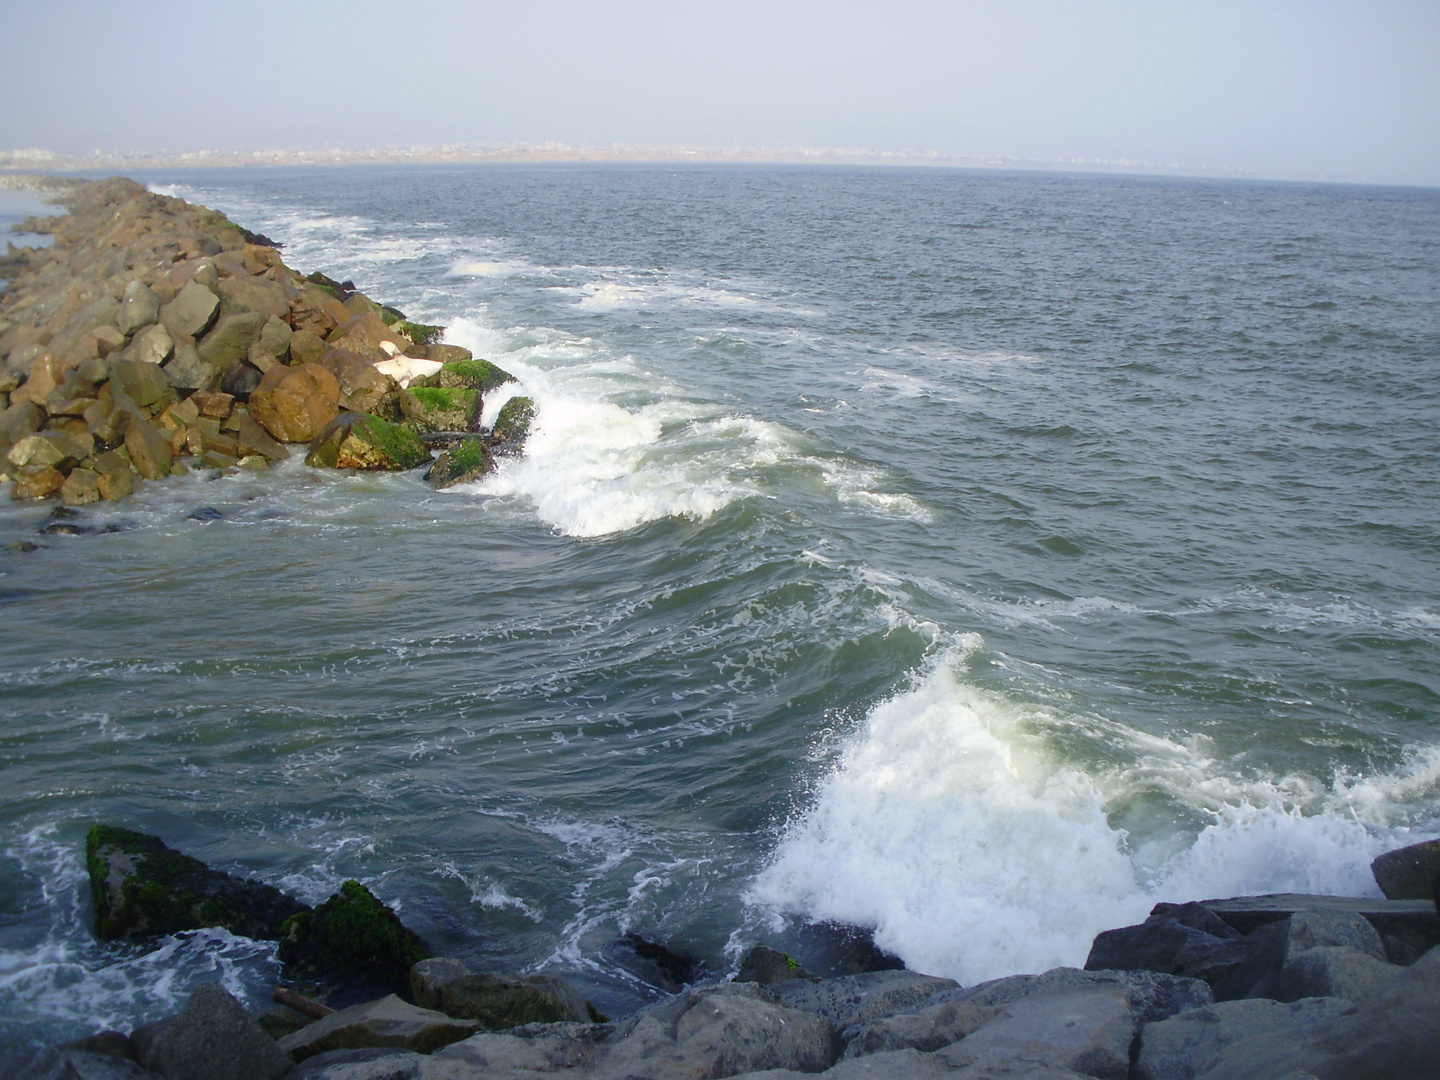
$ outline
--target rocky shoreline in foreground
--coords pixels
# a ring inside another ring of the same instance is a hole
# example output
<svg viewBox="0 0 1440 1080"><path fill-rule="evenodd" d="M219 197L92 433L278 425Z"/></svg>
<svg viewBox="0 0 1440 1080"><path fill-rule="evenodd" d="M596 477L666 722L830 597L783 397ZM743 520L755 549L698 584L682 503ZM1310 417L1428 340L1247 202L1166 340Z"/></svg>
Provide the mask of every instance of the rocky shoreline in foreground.
<svg viewBox="0 0 1440 1080"><path fill-rule="evenodd" d="M217 983L201 983L178 1014L128 1032L107 1031L0 1064L22 1080L615 1080L792 1080L816 1074L836 1080L1001 1080L1419 1080L1433 1076L1440 1049L1440 840L1381 855L1373 869L1387 900L1291 895L1157 905L1145 923L1098 935L1084 969L1062 968L963 987L951 979L912 972L872 948L852 973L817 976L798 959L757 944L730 978L709 978L691 958L636 934L626 935L635 974L665 996L626 1019L607 1019L560 975L472 971L456 959L431 956L423 941L359 882L350 882L313 909L267 885L222 874L142 833L97 825L86 840L97 936L132 941L211 926L277 941L286 973L315 997L277 986L276 1009L253 1016ZM337 1010L316 997L352 998L367 987L374 996Z"/></svg>
<svg viewBox="0 0 1440 1080"><path fill-rule="evenodd" d="M1440 1057L1440 918L1435 905L1440 840L1386 854L1374 866L1384 900L1292 895L1157 905L1146 923L1099 934L1084 969L1062 968L962 987L952 980L909 971L872 950L846 972L756 945L731 979L710 977L672 944L633 935L619 943L659 1000L626 1018L606 1019L559 975L472 971L453 958L432 956L424 941L357 881L314 909L270 886L220 873L144 834L97 825L86 842L97 937L129 943L211 926L276 943L292 986L276 989L277 1009L253 1016L217 983L200 984L178 1015L126 1032L108 1031L0 1063L2 1074L33 1080L280 1080L478 1080L482 1078L616 1080L957 1078L1063 1080L1407 1080L1433 1076ZM480 477L503 455L521 453L534 407L513 394L498 412L485 406L512 378L341 281L288 268L274 243L209 210L115 179L45 184L71 213L22 225L56 237L51 248L8 249L0 273L11 281L0 299L0 470L14 497L80 508L192 470L263 469L301 447L314 468L421 469L436 487ZM55 518L45 530L84 531L73 519Z"/></svg>

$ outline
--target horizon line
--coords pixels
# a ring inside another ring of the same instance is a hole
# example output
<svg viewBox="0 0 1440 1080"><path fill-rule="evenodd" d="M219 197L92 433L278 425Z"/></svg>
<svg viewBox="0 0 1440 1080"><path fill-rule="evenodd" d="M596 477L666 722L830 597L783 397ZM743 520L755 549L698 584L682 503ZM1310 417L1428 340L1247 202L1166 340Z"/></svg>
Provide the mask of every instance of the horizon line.
<svg viewBox="0 0 1440 1080"><path fill-rule="evenodd" d="M69 172L114 168L141 169L322 166L405 164L532 164L542 163L843 165L1085 173L1186 178L1433 188L1440 183L1408 182L1318 174L1272 174L1256 169L1179 161L1166 162L1100 157L1030 158L1017 155L961 155L927 151L802 146L717 146L673 144L640 144L576 145L548 142L503 144L448 143L360 148L338 146L302 148L104 151L98 149L85 154L58 152L42 148L0 150L0 174L39 169Z"/></svg>

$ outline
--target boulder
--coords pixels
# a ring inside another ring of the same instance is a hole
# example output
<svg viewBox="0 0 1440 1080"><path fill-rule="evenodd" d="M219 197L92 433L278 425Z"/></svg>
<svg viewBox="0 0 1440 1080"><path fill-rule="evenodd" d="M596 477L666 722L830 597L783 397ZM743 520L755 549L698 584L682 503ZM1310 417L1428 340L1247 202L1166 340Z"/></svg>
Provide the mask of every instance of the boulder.
<svg viewBox="0 0 1440 1080"><path fill-rule="evenodd" d="M734 983L709 989L688 991L651 1006L619 1025L594 1062L593 1075L597 1080L623 1080L629 1076L722 1077L768 1069L789 1069L811 1073L825 1070L837 1060L840 1046L831 1025L821 1017L781 1006L758 986Z"/></svg>
<svg viewBox="0 0 1440 1080"><path fill-rule="evenodd" d="M319 363L335 376L340 392L339 403L341 410L375 414L386 396L399 388L394 381L376 369L373 363L352 352L339 349L329 349Z"/></svg>
<svg viewBox="0 0 1440 1080"><path fill-rule="evenodd" d="M58 357L49 354L41 356L31 364L25 381L11 393L11 407L18 403L30 402L43 408L49 395L59 384L66 367Z"/></svg>
<svg viewBox="0 0 1440 1080"><path fill-rule="evenodd" d="M1323 1080L1432 1080L1440 1053L1440 946L1397 975L1383 990L1352 1013L1326 1023L1267 1032L1233 1042L1197 1074L1196 1080L1271 1080L1301 1070Z"/></svg>
<svg viewBox="0 0 1440 1080"><path fill-rule="evenodd" d="M845 1053L848 1058L909 1048L923 1052L934 1051L966 1037L992 1020L1001 1010L1000 1006L982 1006L964 1002L948 1001L893 1015L879 1016L859 1026L848 1042Z"/></svg>
<svg viewBox="0 0 1440 1080"><path fill-rule="evenodd" d="M512 454L520 452L527 437L535 414L533 400L528 397L520 396L511 398L501 408L493 425L491 434L496 443L495 453Z"/></svg>
<svg viewBox="0 0 1440 1080"><path fill-rule="evenodd" d="M412 343L416 346L428 346L437 342L442 335L445 328L441 326L425 324L403 319L396 321L393 325L393 330L404 336L408 343Z"/></svg>
<svg viewBox="0 0 1440 1080"><path fill-rule="evenodd" d="M954 980L902 970L886 970L819 980L797 979L769 984L771 993L785 1006L824 1016L844 1034L874 1019L916 1008L938 992L959 988Z"/></svg>
<svg viewBox="0 0 1440 1080"><path fill-rule="evenodd" d="M218 280L216 288L220 298L220 316L222 320L228 315L247 312L258 314L264 319L274 318L279 319L289 315L290 305L284 286L265 278L238 274Z"/></svg>
<svg viewBox="0 0 1440 1080"><path fill-rule="evenodd" d="M1217 1003L1144 1026L1140 1036L1135 1069L1136 1080L1191 1080L1232 1043L1259 1035L1295 1029L1307 1029L1316 1035L1358 1008L1353 1002L1332 998L1314 998L1286 1004L1266 999L1251 999Z"/></svg>
<svg viewBox="0 0 1440 1080"><path fill-rule="evenodd" d="M446 431L455 432L471 432L477 430L481 403L481 393L472 389L444 389L428 387L417 388L413 379L410 389L402 391L399 398L405 425L419 433Z"/></svg>
<svg viewBox="0 0 1440 1080"><path fill-rule="evenodd" d="M134 474L128 461L122 456L111 451L97 458L95 469L97 476L97 490L102 500L115 501L128 497L133 491Z"/></svg>
<svg viewBox="0 0 1440 1080"><path fill-rule="evenodd" d="M174 353L174 341L168 330L161 324L153 324L146 327L136 334L128 347L122 351L122 356L126 359L157 365L163 364Z"/></svg>
<svg viewBox="0 0 1440 1080"><path fill-rule="evenodd" d="M144 418L144 414L138 405L118 387L119 383L113 383L104 388L109 392L86 408L84 418L88 432L101 446L114 447L122 443L132 421Z"/></svg>
<svg viewBox="0 0 1440 1080"><path fill-rule="evenodd" d="M265 351L283 361L288 359L293 332L290 326L280 317L272 315L267 320L261 331L259 344ZM287 309L284 314L288 314L288 304Z"/></svg>
<svg viewBox="0 0 1440 1080"><path fill-rule="evenodd" d="M445 982L438 987L439 1009L449 1016L475 1020L486 1030L502 1030L533 1023L591 1022L592 1018L588 1003L567 981L556 975L525 975L501 972L466 975Z"/></svg>
<svg viewBox="0 0 1440 1080"><path fill-rule="evenodd" d="M293 332L289 342L289 350L292 362L296 364L301 364L321 361L331 347L317 334L309 330L298 329Z"/></svg>
<svg viewBox="0 0 1440 1080"><path fill-rule="evenodd" d="M430 1060L434 1065L456 1069L453 1073L439 1072L438 1077L452 1078L524 1078L528 1080L547 1074L588 1079L593 1075L589 1070L602 1051L601 1041L604 1031L592 1025L566 1024L548 1024L506 1033L483 1032L437 1051ZM658 1072L653 1068L640 1075L654 1077ZM421 1080L429 1074L421 1073L415 1079ZM667 1072L658 1075L674 1075Z"/></svg>
<svg viewBox="0 0 1440 1080"><path fill-rule="evenodd" d="M348 412L341 414L331 421L309 446L305 464L315 467L398 471L417 467L431 460L430 453L412 431L369 415Z"/></svg>
<svg viewBox="0 0 1440 1080"><path fill-rule="evenodd" d="M1243 964L1213 984L1216 1000L1230 1000L1249 997L1279 997L1277 987L1283 971L1292 958L1319 947L1344 947L1353 949L1379 962L1385 961L1385 951L1379 935L1367 919L1353 912L1315 909L1296 911L1288 917L1267 924L1252 932L1246 939L1250 954ZM1311 960L1303 970L1311 971L1319 960Z"/></svg>
<svg viewBox="0 0 1440 1080"><path fill-rule="evenodd" d="M177 293L174 299L167 304L162 305L159 318L161 323L174 333L198 339L213 327L218 314L220 302L218 297L201 279L201 275L198 271ZM210 272L214 272L213 264L209 264Z"/></svg>
<svg viewBox="0 0 1440 1080"><path fill-rule="evenodd" d="M70 1048L55 1047L40 1051L23 1060L9 1061L6 1055L0 1054L0 1074L11 1080L165 1080L155 1073L143 1068L136 1062L101 1053Z"/></svg>
<svg viewBox="0 0 1440 1080"><path fill-rule="evenodd" d="M1270 997L1282 1002L1292 1002L1311 997L1337 997L1360 1003L1370 1000L1404 969L1354 948L1339 946L1318 946L1291 956L1271 985Z"/></svg>
<svg viewBox="0 0 1440 1080"><path fill-rule="evenodd" d="M95 342L96 358L104 358L121 349L126 344L126 336L119 331L118 327L101 326L91 331L91 335Z"/></svg>
<svg viewBox="0 0 1440 1080"><path fill-rule="evenodd" d="M172 386L181 389L196 390L207 389L217 381L217 371L200 360L198 351L193 344L183 343L176 347L174 354L164 365L164 370Z"/></svg>
<svg viewBox="0 0 1440 1080"><path fill-rule="evenodd" d="M111 365L109 385L112 398L117 391L141 408L161 409L175 398L169 379L163 368L151 363L128 359L114 361Z"/></svg>
<svg viewBox="0 0 1440 1080"><path fill-rule="evenodd" d="M252 418L248 411L242 412L238 411L233 444L227 444L223 437L211 440L207 436L208 449L217 449L225 454L233 451L241 457L258 456L269 462L288 459L289 451Z"/></svg>
<svg viewBox="0 0 1440 1080"><path fill-rule="evenodd" d="M288 1076L286 1080L480 1080L474 1069L451 1062L443 1062L436 1057L403 1050L372 1048L367 1049L328 1051L307 1059Z"/></svg>
<svg viewBox="0 0 1440 1080"><path fill-rule="evenodd" d="M1129 996L1120 988L1095 987L1029 996L1005 1007L994 1019L961 1040L937 1052L935 1056L956 1068L1002 1069L1022 1074L1037 1068L1063 1069L1101 1080L1126 1080L1129 1070L1129 1050L1133 1033Z"/></svg>
<svg viewBox="0 0 1440 1080"><path fill-rule="evenodd" d="M474 359L471 351L461 346L450 344L432 344L427 346L422 350L417 350L417 354L426 359L444 364L460 361L468 361Z"/></svg>
<svg viewBox="0 0 1440 1080"><path fill-rule="evenodd" d="M638 934L630 932L604 946L604 954L607 960L646 984L667 993L676 993L697 980L703 970L703 964L699 959Z"/></svg>
<svg viewBox="0 0 1440 1080"><path fill-rule="evenodd" d="M401 353L410 343L385 324L380 315L373 311L363 311L359 314L347 317L344 323L329 334L327 340L331 348L337 348L354 353L373 363L386 358L389 353L381 348L382 343L388 343Z"/></svg>
<svg viewBox="0 0 1440 1080"><path fill-rule="evenodd" d="M744 957L735 979L736 983L756 983L762 986L787 980L815 978L796 959L762 944L757 944Z"/></svg>
<svg viewBox="0 0 1440 1080"><path fill-rule="evenodd" d="M460 440L438 455L424 478L439 490L480 479L494 468L494 461L489 451L479 438Z"/></svg>
<svg viewBox="0 0 1440 1080"><path fill-rule="evenodd" d="M409 973L409 983L412 999L422 1008L436 1010L440 1008L439 990L444 984L474 974L463 962L450 958L430 958L420 961L412 966Z"/></svg>
<svg viewBox="0 0 1440 1080"><path fill-rule="evenodd" d="M339 413L340 388L334 374L319 365L308 364L300 367L277 366L267 373L250 395L249 408L251 416L280 442L295 443L313 441Z"/></svg>
<svg viewBox="0 0 1440 1080"><path fill-rule="evenodd" d="M1372 873L1383 894L1390 900L1435 900L1440 907L1440 898L1436 891L1440 886L1440 839L1423 842L1387 852L1376 858L1371 865Z"/></svg>
<svg viewBox="0 0 1440 1080"><path fill-rule="evenodd" d="M134 280L126 287L121 299L117 319L119 333L127 336L132 335L141 328L156 322L159 317L161 304L160 299L154 291L142 281Z"/></svg>
<svg viewBox="0 0 1440 1080"><path fill-rule="evenodd" d="M219 983L205 982L196 987L179 1015L138 1030L130 1037L140 1064L170 1080L277 1080L292 1069L292 1061Z"/></svg>
<svg viewBox="0 0 1440 1080"><path fill-rule="evenodd" d="M200 359L210 367L224 370L248 355L251 344L257 340L265 323L265 316L252 310L223 316L215 323L214 327L198 341L198 354Z"/></svg>
<svg viewBox="0 0 1440 1080"><path fill-rule="evenodd" d="M298 974L312 973L335 978L351 977L404 990L412 966L429 956L428 949L415 933L404 926L396 914L356 880L343 882L340 890L319 907L293 915L285 922L280 936L279 959Z"/></svg>
<svg viewBox="0 0 1440 1080"><path fill-rule="evenodd" d="M225 371L219 382L220 390L234 397L246 398L258 387L264 374L247 360L235 360Z"/></svg>
<svg viewBox="0 0 1440 1080"><path fill-rule="evenodd" d="M1137 1031L1142 1024L1167 1018L1179 1012L1212 1004L1213 998L1209 986L1200 980L1144 971L1084 971L1072 968L1056 968L1041 974L1011 976L979 984L969 988L941 992L930 999L930 1004L959 1001L986 1006L1004 1006L1026 997L1043 995L1071 989L1120 988L1128 996Z"/></svg>
<svg viewBox="0 0 1440 1080"><path fill-rule="evenodd" d="M65 482L65 474L52 467L25 467L16 473L11 493L12 499L18 501L47 498L60 490Z"/></svg>
<svg viewBox="0 0 1440 1080"><path fill-rule="evenodd" d="M136 473L144 479L157 480L169 475L174 456L170 439L156 426L144 418L136 417L128 424L125 436L124 445Z"/></svg>
<svg viewBox="0 0 1440 1080"><path fill-rule="evenodd" d="M471 359L445 362L440 369L432 374L413 380L411 385L443 389L469 389L478 391L483 394L515 379L511 374L486 360Z"/></svg>
<svg viewBox="0 0 1440 1080"><path fill-rule="evenodd" d="M327 1051L372 1048L392 1048L427 1054L475 1034L479 1026L475 1022L457 1019L407 1003L393 994L380 1000L357 1005L331 1014L282 1039L277 1046L296 1063Z"/></svg>
<svg viewBox="0 0 1440 1080"><path fill-rule="evenodd" d="M1161 914L1152 914L1143 924L1105 931L1095 937L1085 970L1145 970L1200 979L1212 984L1238 968L1249 956L1251 949L1245 938L1202 905L1191 903L1172 908Z"/></svg>
<svg viewBox="0 0 1440 1080"><path fill-rule="evenodd" d="M98 474L91 469L76 468L67 477L60 490L61 501L67 506L83 506L100 500L99 479Z"/></svg>
<svg viewBox="0 0 1440 1080"><path fill-rule="evenodd" d="M12 401L8 408L0 413L0 446L15 443L24 436L39 431L45 420L45 412L39 405L26 401Z"/></svg>
<svg viewBox="0 0 1440 1080"><path fill-rule="evenodd" d="M90 448L85 444L61 432L49 430L21 437L7 452L6 461L16 469L57 467L63 469L70 467L89 456Z"/></svg>
<svg viewBox="0 0 1440 1080"><path fill-rule="evenodd" d="M305 908L298 902L264 883L239 879L207 867L203 862L169 849L158 837L112 826L96 825L87 833L86 861L94 904L96 935L103 940L152 936L217 925L252 938L277 939L284 921Z"/></svg>

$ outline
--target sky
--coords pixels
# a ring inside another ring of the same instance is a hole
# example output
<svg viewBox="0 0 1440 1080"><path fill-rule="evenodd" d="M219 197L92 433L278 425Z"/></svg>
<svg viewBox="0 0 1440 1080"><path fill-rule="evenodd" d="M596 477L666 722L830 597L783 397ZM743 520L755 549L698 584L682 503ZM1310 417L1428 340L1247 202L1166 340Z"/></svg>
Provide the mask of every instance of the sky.
<svg viewBox="0 0 1440 1080"><path fill-rule="evenodd" d="M513 0L343 0L124 0L0 0L0 150L39 148L68 153L531 143L853 148L1030 161L1131 162L1265 177L1440 185L1440 0L1147 0L1016 0L1012 2L741 0Z"/></svg>

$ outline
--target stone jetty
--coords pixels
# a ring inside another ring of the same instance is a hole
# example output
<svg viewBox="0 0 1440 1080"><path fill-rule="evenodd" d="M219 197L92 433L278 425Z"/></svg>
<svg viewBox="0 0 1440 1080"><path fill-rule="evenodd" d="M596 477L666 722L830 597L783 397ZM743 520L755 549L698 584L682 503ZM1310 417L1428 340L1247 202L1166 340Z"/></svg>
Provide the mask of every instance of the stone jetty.
<svg viewBox="0 0 1440 1080"><path fill-rule="evenodd" d="M317 271L305 276L285 265L276 243L229 221L223 214L116 179L46 185L68 214L22 221L15 229L53 236L51 247L7 247L0 269L8 284L0 295L0 483L10 481L12 499L56 499L69 506L126 498L140 485L197 469L265 468L301 447L308 464L323 468L404 470L423 467L439 488L479 478L494 467L497 455L520 453L534 412L529 398L511 397L488 432L479 426L486 396L515 381L508 373L457 345L440 343L443 328L422 324Z"/></svg>

